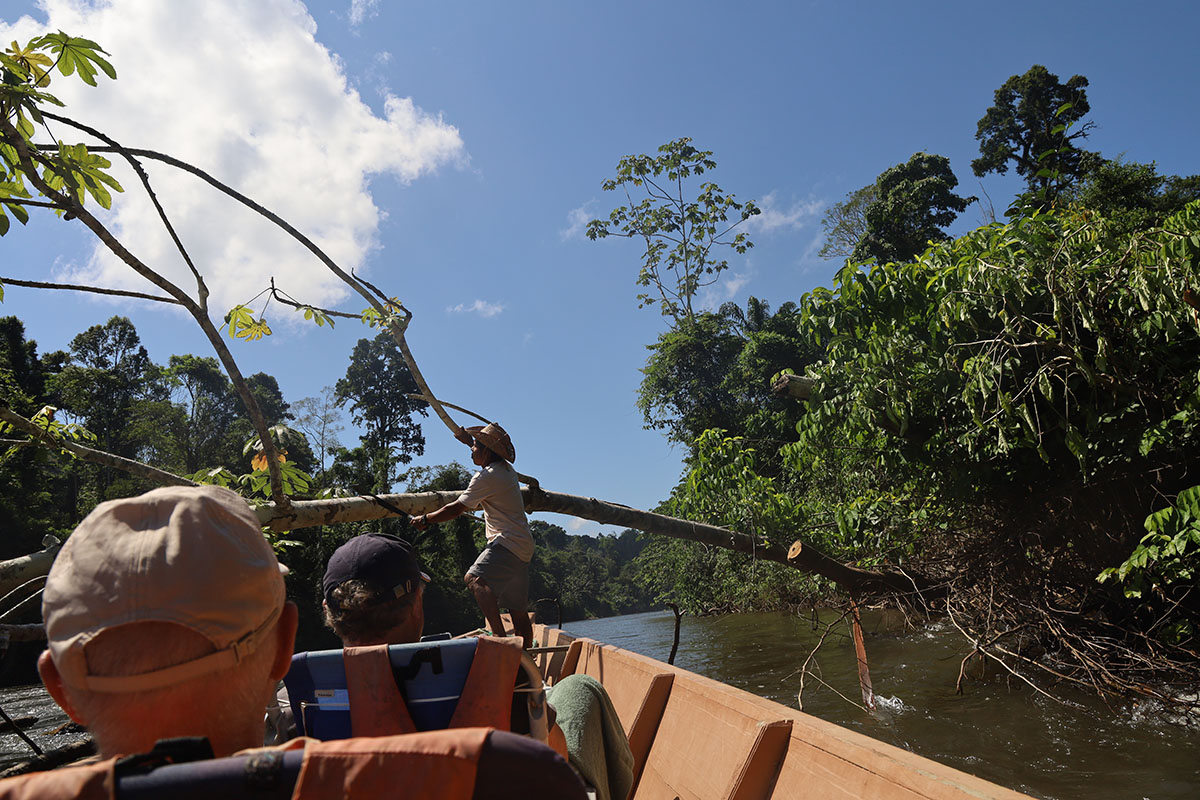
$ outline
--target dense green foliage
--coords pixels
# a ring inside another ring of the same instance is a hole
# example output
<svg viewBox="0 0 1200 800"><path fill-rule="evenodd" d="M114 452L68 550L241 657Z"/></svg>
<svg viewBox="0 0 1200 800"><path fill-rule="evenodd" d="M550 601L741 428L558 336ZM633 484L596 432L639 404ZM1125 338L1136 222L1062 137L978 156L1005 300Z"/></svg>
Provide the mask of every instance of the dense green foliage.
<svg viewBox="0 0 1200 800"><path fill-rule="evenodd" d="M334 388L334 396L338 405L348 406L354 423L365 428L360 453L338 453L335 467L348 466L358 461L366 461L372 478L371 487L362 491L387 491L400 478L395 472L397 465L410 463L414 457L424 454L425 439L415 414L427 415L427 403L411 398L419 389L388 333L381 333L373 339L360 339L353 350L345 376L338 380Z"/></svg>
<svg viewBox="0 0 1200 800"><path fill-rule="evenodd" d="M890 168L879 175L872 193L875 198L864 207L864 230L849 257L855 261L874 260L880 262L905 260L915 257L931 243L949 239L942 229L950 224L976 198L963 198L952 192L958 181L945 157L916 152L907 162Z"/></svg>
<svg viewBox="0 0 1200 800"><path fill-rule="evenodd" d="M1056 597L1105 604L1114 616L1161 619L1173 638L1191 637L1199 620L1192 579L1198 551L1189 483L1200 427L1200 324L1187 292L1200 283L1200 204L1192 204L1154 227L1132 232L1083 206L982 227L908 262L843 268L831 289L817 289L801 301L801 330L826 350L822 361L808 370L819 386L797 426L797 440L782 449L789 470L782 476L761 469L751 444L736 438L699 438L692 471L675 501L681 511L784 542L801 529L832 556L861 563L926 558L955 538L996 549L998 539L1017 543L1026 571L1069 576L1076 583L1055 587ZM1119 604L1094 581L1103 568L1122 564L1139 541L1136 521L1155 509L1143 505L1156 493L1169 498L1180 497L1149 521L1150 532L1132 560L1110 575L1126 582L1137 605ZM1095 497L1088 486L1111 487ZM1086 495L1092 507L1073 507Z"/></svg>
<svg viewBox="0 0 1200 800"><path fill-rule="evenodd" d="M803 409L789 400L772 396L769 390L771 377L784 370L801 370L815 358L818 349L799 334L799 311L794 303L786 303L772 314L767 303L751 296L745 309L728 302L717 311L698 314L692 323L683 323L662 334L650 350L637 400L648 427L664 430L671 440L689 446L706 430L719 428L752 438L781 442L788 438Z"/></svg>

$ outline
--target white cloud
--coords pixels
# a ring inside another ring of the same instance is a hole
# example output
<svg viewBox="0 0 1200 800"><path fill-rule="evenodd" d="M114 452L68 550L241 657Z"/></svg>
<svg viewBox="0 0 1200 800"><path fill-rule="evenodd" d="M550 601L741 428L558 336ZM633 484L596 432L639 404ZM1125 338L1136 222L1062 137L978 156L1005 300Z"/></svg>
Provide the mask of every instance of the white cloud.
<svg viewBox="0 0 1200 800"><path fill-rule="evenodd" d="M560 239L564 241L583 236L587 224L594 216L590 210L595 201L589 201L583 205L568 212L567 216L568 226L560 231Z"/></svg>
<svg viewBox="0 0 1200 800"><path fill-rule="evenodd" d="M784 228L801 229L812 219L822 212L825 204L818 200L796 201L786 209L777 207L778 200L775 192L771 192L758 203L762 213L746 221L746 225L752 230L768 233Z"/></svg>
<svg viewBox="0 0 1200 800"><path fill-rule="evenodd" d="M356 27L361 25L364 21L377 15L378 11L379 0L352 0L349 15L350 25Z"/></svg>
<svg viewBox="0 0 1200 800"><path fill-rule="evenodd" d="M58 75L50 90L68 105L64 114L102 130L123 144L171 154L198 167L278 214L319 245L342 269L363 272L364 261L375 245L381 214L368 190L371 177L383 175L408 183L444 165L465 163L464 145L457 128L402 97L386 95L381 116L374 113L349 85L339 60L315 39L317 25L299 0L206 0L202 3L165 3L160 0L114 0L93 4L80 0L41 0L46 23L23 17L11 26L0 21L0 41L25 41L48 30L60 29L99 42L119 73L116 82L100 77L98 89ZM197 179L154 161L145 161L155 192L208 285L214 317L259 293L274 275L279 286L302 302L331 306L347 295L343 284L283 231ZM117 197L105 223L136 256L192 294L196 287L131 171L116 173L127 192ZM144 290L148 284L100 246L86 265L77 265L56 277L61 280ZM54 134L69 140L74 132L55 124Z"/></svg>
<svg viewBox="0 0 1200 800"><path fill-rule="evenodd" d="M723 303L732 299L746 286L750 283L754 273L753 269L749 268L744 272L725 272L719 281L701 291L697 299L697 305L701 310L714 311Z"/></svg>
<svg viewBox="0 0 1200 800"><path fill-rule="evenodd" d="M490 318L499 315L504 309L503 304L491 303L477 299L469 305L461 303L447 308L447 313L475 313L485 318Z"/></svg>

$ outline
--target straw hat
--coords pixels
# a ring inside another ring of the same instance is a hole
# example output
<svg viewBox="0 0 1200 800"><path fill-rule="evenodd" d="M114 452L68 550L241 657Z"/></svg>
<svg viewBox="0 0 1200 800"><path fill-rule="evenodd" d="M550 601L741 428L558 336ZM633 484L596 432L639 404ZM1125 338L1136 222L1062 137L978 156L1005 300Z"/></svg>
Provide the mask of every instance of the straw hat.
<svg viewBox="0 0 1200 800"><path fill-rule="evenodd" d="M515 449L507 432L499 425L495 423L490 423L485 426L475 426L465 427L466 431L483 445L510 463L515 462Z"/></svg>

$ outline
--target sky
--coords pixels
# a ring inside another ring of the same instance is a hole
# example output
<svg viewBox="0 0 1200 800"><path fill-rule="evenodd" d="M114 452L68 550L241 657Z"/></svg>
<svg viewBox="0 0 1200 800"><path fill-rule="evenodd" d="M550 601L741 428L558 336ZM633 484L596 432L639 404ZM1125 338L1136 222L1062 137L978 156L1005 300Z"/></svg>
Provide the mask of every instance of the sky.
<svg viewBox="0 0 1200 800"><path fill-rule="evenodd" d="M51 88L75 117L127 145L173 154L243 192L312 237L340 266L363 276L414 312L406 339L435 394L503 424L517 445L517 468L550 489L649 509L667 497L681 476L683 451L645 425L634 401L647 348L668 325L655 309L638 309L640 248L630 240L588 241L583 226L624 202L600 187L622 158L688 136L719 163L706 177L765 211L747 229L756 245L700 297L707 308L756 296L776 307L830 282L841 263L820 258L822 216L830 206L919 150L946 156L960 181L958 192L980 197L949 230L961 233L1002 212L1020 186L1014 175L974 177L975 129L1003 81L1040 63L1063 79L1086 75L1094 129L1085 146L1108 157L1156 163L1161 174L1200 174L1194 33L1200 23L1200 6L1190 2L895 2L517 1L227 0L5 0L0 6L0 40L8 44L58 29L96 41L108 52L119 77L93 88L60 77ZM211 290L214 320L240 302L258 309L270 280L303 303L357 313L366 305L283 233L188 175L147 163L155 190ZM65 348L76 334L117 314L131 318L156 363L181 353L213 354L192 320L160 304L6 286L0 314L19 316L42 353ZM319 329L277 304L267 311L272 337L231 346L244 374L270 372L290 402L317 395L344 374L354 342L373 333L350 319ZM38 215L0 240L0 276L147 291L151 287L100 247L78 223ZM105 222L143 260L187 285L184 269L129 173L117 173L124 186ZM469 454L432 415L425 421L426 451L416 464L469 463ZM617 530L548 513L535 515L578 534ZM353 446L356 435L348 420L342 443Z"/></svg>

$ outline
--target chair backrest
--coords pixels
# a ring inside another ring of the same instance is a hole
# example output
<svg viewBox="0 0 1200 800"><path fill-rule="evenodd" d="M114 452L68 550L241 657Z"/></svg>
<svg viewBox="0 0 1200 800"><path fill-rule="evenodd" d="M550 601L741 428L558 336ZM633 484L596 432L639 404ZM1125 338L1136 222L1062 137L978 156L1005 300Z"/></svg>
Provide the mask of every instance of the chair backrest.
<svg viewBox="0 0 1200 800"><path fill-rule="evenodd" d="M414 724L420 732L448 727L473 660L477 639L453 640L390 645L388 653L394 675ZM323 740L350 738L352 734L349 697L342 649L296 653L293 657L290 670L284 679L299 734Z"/></svg>

